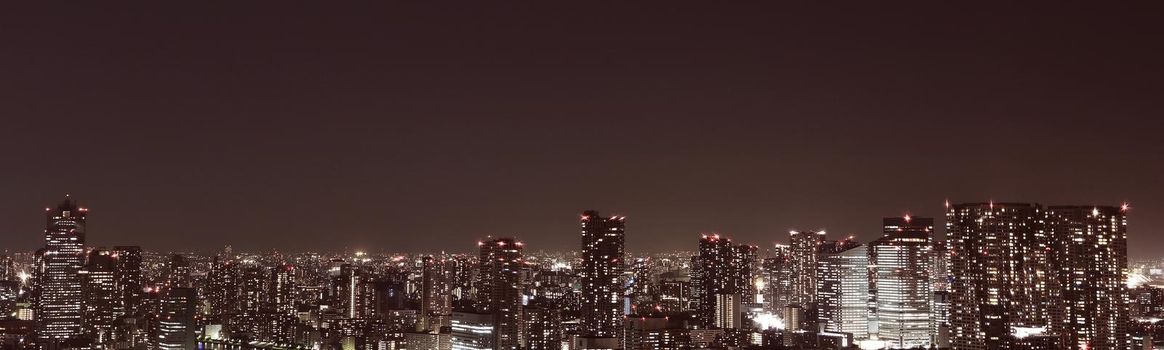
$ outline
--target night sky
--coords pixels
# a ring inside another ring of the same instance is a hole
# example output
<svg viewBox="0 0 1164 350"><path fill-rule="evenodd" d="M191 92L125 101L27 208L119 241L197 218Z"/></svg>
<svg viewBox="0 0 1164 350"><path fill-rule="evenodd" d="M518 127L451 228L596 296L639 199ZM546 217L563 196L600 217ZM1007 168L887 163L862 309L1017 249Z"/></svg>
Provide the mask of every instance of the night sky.
<svg viewBox="0 0 1164 350"><path fill-rule="evenodd" d="M43 210L71 192L90 212L89 245L133 244L156 250L279 250L470 251L485 235L517 235L532 250L578 248L577 215L586 208L626 216L629 251L694 249L700 232L717 232L763 246L786 241L789 228L827 229L832 237L855 234L864 241L878 236L883 215L943 216L942 202L1027 201L1054 204L1131 204L1129 243L1133 257L1154 256L1164 244L1164 137L1164 3L1016 4L869 2L854 3L690 2L415 2L355 7L329 1L328 7L296 8L286 2L144 2L133 8L99 2L29 8L7 5L0 22L0 248L30 251L43 243Z"/></svg>

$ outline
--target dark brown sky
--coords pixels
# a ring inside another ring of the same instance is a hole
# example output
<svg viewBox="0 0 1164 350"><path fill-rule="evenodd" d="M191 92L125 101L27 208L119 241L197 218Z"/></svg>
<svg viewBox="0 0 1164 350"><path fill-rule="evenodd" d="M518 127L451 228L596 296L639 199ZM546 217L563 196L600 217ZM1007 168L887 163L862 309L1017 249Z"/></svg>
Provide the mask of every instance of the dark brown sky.
<svg viewBox="0 0 1164 350"><path fill-rule="evenodd" d="M823 228L868 239L877 236L881 217L905 213L940 217L942 201L1039 201L1047 204L1132 203L1130 248L1135 256L1154 255L1164 244L1164 187L1159 182L1164 171L1164 4L978 4L874 2L817 4L780 2L636 3L588 2L586 7L549 3L416 1L363 7L293 8L285 2L143 3L134 9L104 3L32 8L6 7L0 18L0 231L4 248L31 249L41 244L42 209L69 191L91 209L90 242L97 245L138 244L150 249L280 248L290 250L355 247L387 250L472 249L478 236L517 233L535 250L577 247L576 213L591 208L627 216L630 250L693 248L699 232L718 231L757 245L786 240L789 228Z"/></svg>

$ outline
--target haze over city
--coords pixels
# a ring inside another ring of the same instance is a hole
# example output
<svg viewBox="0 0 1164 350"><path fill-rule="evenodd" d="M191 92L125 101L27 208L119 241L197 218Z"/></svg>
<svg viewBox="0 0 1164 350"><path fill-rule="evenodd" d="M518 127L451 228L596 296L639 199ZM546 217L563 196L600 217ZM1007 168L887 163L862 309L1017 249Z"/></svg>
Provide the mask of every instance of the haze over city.
<svg viewBox="0 0 1164 350"><path fill-rule="evenodd" d="M98 5L18 6L2 16L5 77L0 84L4 180L0 185L0 227L8 249L32 249L42 242L37 212L70 192L90 209L94 243L108 245L130 242L154 249L214 251L227 244L246 250L381 249L401 251L468 250L484 235L515 235L542 249L573 249L576 213L592 207L628 217L628 248L639 252L683 249L701 232L719 232L759 245L784 240L789 229L822 229L869 239L878 236L879 217L910 213L941 218L943 200L1132 205L1131 255L1148 256L1160 245L1163 143L1159 142L1164 52L1158 3L1104 6L1017 4L994 8L920 3L823 5L811 4L620 4L617 10L603 5L398 3L314 8L296 6L152 4L132 8Z"/></svg>

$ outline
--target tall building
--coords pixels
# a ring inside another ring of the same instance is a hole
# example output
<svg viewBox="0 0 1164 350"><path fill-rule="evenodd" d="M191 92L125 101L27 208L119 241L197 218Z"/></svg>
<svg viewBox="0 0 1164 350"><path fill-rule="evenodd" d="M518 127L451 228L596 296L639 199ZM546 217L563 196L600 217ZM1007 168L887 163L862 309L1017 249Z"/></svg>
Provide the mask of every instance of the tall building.
<svg viewBox="0 0 1164 350"><path fill-rule="evenodd" d="M167 287L173 288L190 287L191 279L191 267L189 262L184 256L177 254L172 254L167 264L167 278L166 283Z"/></svg>
<svg viewBox="0 0 1164 350"><path fill-rule="evenodd" d="M792 294L790 303L799 305L806 308L812 307L815 302L817 285L816 277L817 257L817 250L824 241L825 237L825 231L790 231L790 240L791 280Z"/></svg>
<svg viewBox="0 0 1164 350"><path fill-rule="evenodd" d="M84 283L84 324L85 334L96 344L106 344L111 340L115 312L120 300L116 284L115 271L116 263L110 251L101 249L94 249L88 255L86 266L81 272Z"/></svg>
<svg viewBox="0 0 1164 350"><path fill-rule="evenodd" d="M270 279L268 282L268 294L267 298L274 312L280 315L290 316L294 316L297 310L296 305L297 281L296 268L293 264L284 263L271 268Z"/></svg>
<svg viewBox="0 0 1164 350"><path fill-rule="evenodd" d="M515 350L520 348L522 343L522 312L521 273L523 262L522 250L523 244L512 238L497 238L479 243L479 268L478 299L477 305L480 312L492 314L493 345L495 350Z"/></svg>
<svg viewBox="0 0 1164 350"><path fill-rule="evenodd" d="M788 305L792 302L793 295L792 282L792 265L790 245L776 244L769 257L764 259L762 265L762 275L764 286L764 300L766 309L770 312L778 314L783 312L784 307Z"/></svg>
<svg viewBox="0 0 1164 350"><path fill-rule="evenodd" d="M337 303L340 307L344 318L351 319L364 319L375 315L375 307L374 286L367 271L361 266L346 263L341 265L339 275L335 282L337 286Z"/></svg>
<svg viewBox="0 0 1164 350"><path fill-rule="evenodd" d="M297 270L295 266L284 262L270 268L266 282L266 303L263 314L264 321L267 327L260 331L264 334L265 340L288 343L294 341L294 326L297 320L297 300L296 295L298 288Z"/></svg>
<svg viewBox="0 0 1164 350"><path fill-rule="evenodd" d="M1049 290L1053 290L1050 265L1047 256L1051 242L1039 226L1043 213L1040 205L1025 203L990 203L950 204L947 209L947 240L950 251L950 273L954 278L950 286L950 346L955 349L996 349L1005 345L1014 331L1029 333L1033 330L1046 329L1049 322L1049 311L1052 299Z"/></svg>
<svg viewBox="0 0 1164 350"><path fill-rule="evenodd" d="M231 330L235 333L243 334L258 339L262 339L263 331L265 324L262 313L267 300L266 269L254 261L245 260L238 266L237 295L235 314L230 318Z"/></svg>
<svg viewBox="0 0 1164 350"><path fill-rule="evenodd" d="M1127 349L1131 346L1128 327L1130 321L1129 308L1127 253L1127 230L1126 207L1100 206L1049 206L1046 211L1045 226L1054 241L1052 260L1056 266L1059 307L1053 308L1051 332L1062 336L1071 348L1088 349Z"/></svg>
<svg viewBox="0 0 1164 350"><path fill-rule="evenodd" d="M603 217L596 211L590 210L583 213L580 220L582 243L581 251L582 261L580 273L582 288L582 336L594 338L619 338L622 331L623 314L622 307L623 288L620 282L624 267L625 217Z"/></svg>
<svg viewBox="0 0 1164 350"><path fill-rule="evenodd" d="M934 331L935 337L935 346L940 348L949 347L949 287L952 277L949 272L950 251L945 241L935 241L931 253L931 263L930 274L932 295L931 300L931 327Z"/></svg>
<svg viewBox="0 0 1164 350"><path fill-rule="evenodd" d="M450 326L449 322L452 310L450 289L448 276L447 265L443 257L438 259L431 256L422 257L421 290L421 308L420 313L421 321L417 324L418 331L439 331L441 327Z"/></svg>
<svg viewBox="0 0 1164 350"><path fill-rule="evenodd" d="M143 283L142 266L143 266L141 250L139 246L115 246L112 250L112 256L115 261L114 275L115 283L118 293L118 307L114 310L115 316L119 316L136 313L142 301L144 284Z"/></svg>
<svg viewBox="0 0 1164 350"><path fill-rule="evenodd" d="M930 273L931 283L931 290L935 292L945 292L949 290L950 275L949 270L950 252L946 241L934 241L931 253Z"/></svg>
<svg viewBox="0 0 1164 350"><path fill-rule="evenodd" d="M562 321L562 311L559 304L543 298L538 298L530 302L524 309L523 314L526 326L526 344L525 349L532 350L557 350L562 348L563 336Z"/></svg>
<svg viewBox="0 0 1164 350"><path fill-rule="evenodd" d="M45 233L46 244L43 250L38 274L39 300L36 316L37 322L37 337L42 346L49 346L73 338L79 337L82 333L84 306L83 294L84 286L80 272L84 266L84 254L86 219L87 209L80 207L71 198L67 198L55 208L46 208L47 218Z"/></svg>
<svg viewBox="0 0 1164 350"><path fill-rule="evenodd" d="M195 349L195 324L194 319L197 303L195 291L190 288L178 287L166 290L160 302L158 317L155 327L153 344L155 349Z"/></svg>
<svg viewBox="0 0 1164 350"><path fill-rule="evenodd" d="M15 261L12 256L4 255L0 257L0 280L7 281L14 281L18 280L18 271L16 267Z"/></svg>
<svg viewBox="0 0 1164 350"><path fill-rule="evenodd" d="M728 322L737 319L735 314L741 312L739 304L749 299L752 288L752 266L755 259L756 247L746 245L733 245L730 239L716 235L702 235L699 245L699 254L695 260L698 264L691 268L698 270L698 279L692 282L698 285L696 318L707 326L719 328L738 328L740 322Z"/></svg>
<svg viewBox="0 0 1164 350"><path fill-rule="evenodd" d="M871 286L875 312L875 319L878 338L897 348L929 347L935 342L932 317L931 264L932 256L933 218L907 217L883 218L883 236L869 244L869 261L873 269Z"/></svg>
<svg viewBox="0 0 1164 350"><path fill-rule="evenodd" d="M844 240L827 242L821 245L818 256L817 283L817 316L818 330L851 333L855 339L868 339L869 303L869 263L867 247L850 238Z"/></svg>
<svg viewBox="0 0 1164 350"><path fill-rule="evenodd" d="M208 277L208 287L207 296L210 306L210 314L215 317L221 322L239 312L239 264L232 258L224 256L216 256L212 261Z"/></svg>

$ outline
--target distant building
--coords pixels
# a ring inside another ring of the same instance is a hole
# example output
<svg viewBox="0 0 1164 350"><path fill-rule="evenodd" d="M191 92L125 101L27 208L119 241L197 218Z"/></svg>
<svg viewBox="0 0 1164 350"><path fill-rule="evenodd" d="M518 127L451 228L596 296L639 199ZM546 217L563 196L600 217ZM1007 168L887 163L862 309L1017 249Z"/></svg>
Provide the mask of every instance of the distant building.
<svg viewBox="0 0 1164 350"><path fill-rule="evenodd" d="M365 319L371 317L375 314L374 299L374 285L364 267L352 264L343 264L340 268L340 274L337 278L338 304L341 308L344 317L350 319Z"/></svg>
<svg viewBox="0 0 1164 350"><path fill-rule="evenodd" d="M184 256L177 254L172 254L167 264L167 273L166 286L174 288L187 287L187 288L191 286L191 268L190 263Z"/></svg>

